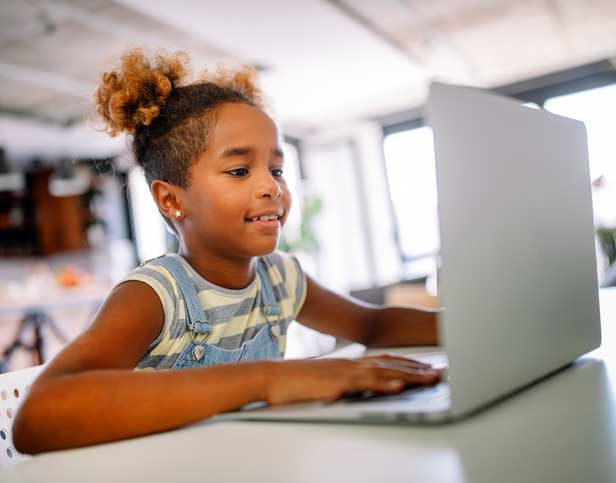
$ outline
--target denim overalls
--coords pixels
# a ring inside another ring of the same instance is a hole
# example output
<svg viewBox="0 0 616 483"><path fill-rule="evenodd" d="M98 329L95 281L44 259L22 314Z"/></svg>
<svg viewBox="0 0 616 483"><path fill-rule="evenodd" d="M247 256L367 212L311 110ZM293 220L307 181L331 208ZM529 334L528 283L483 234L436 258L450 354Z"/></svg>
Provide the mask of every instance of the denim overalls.
<svg viewBox="0 0 616 483"><path fill-rule="evenodd" d="M163 266L176 280L185 305L186 330L191 334L191 341L180 354L171 369L199 367L250 360L277 359L281 358L278 340L281 334L278 323L280 310L263 261L259 258L257 262L257 275L260 279L261 289L258 294L258 302L264 312L267 322L256 334L252 339L244 343L240 348L231 350L220 348L206 343L212 330L212 326L206 319L205 314L200 304L195 287L180 260L175 257L165 256L152 262ZM196 341L196 334L207 334L204 340Z"/></svg>

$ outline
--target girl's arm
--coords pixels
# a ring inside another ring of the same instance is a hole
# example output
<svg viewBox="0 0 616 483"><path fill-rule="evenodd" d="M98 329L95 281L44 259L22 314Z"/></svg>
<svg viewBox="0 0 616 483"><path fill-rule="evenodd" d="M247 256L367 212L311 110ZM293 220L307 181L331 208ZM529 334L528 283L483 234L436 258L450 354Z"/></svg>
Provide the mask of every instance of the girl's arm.
<svg viewBox="0 0 616 483"><path fill-rule="evenodd" d="M31 453L95 444L163 431L207 418L218 413L236 409L252 401L265 401L271 404L283 404L296 401L333 400L348 392L368 390L380 392L398 392L407 384L434 384L440 377L440 373L408 360L366 358L355 360L261 361L182 370L133 372L133 369L163 326L163 309L158 297L150 287L139 282L126 282L114 290L97 315L91 327L63 350L52 360L32 386L16 417L13 429L13 440L17 451Z"/></svg>
<svg viewBox="0 0 616 483"><path fill-rule="evenodd" d="M91 327L76 339L52 360L33 385L18 413L13 428L15 446L20 452L32 453L109 441L165 430L195 421L263 398L263 370L258 366L213 368L207 371L202 370L137 372L132 371L163 326L163 310L159 298L151 288L141 282L125 282L113 291L97 315Z"/></svg>
<svg viewBox="0 0 616 483"><path fill-rule="evenodd" d="M370 347L385 347L419 345L438 345L437 320L439 310L407 307L385 307L366 303L353 298L340 295L323 287L307 275L307 295L303 306L297 318L299 322L316 330L344 339L361 343Z"/></svg>

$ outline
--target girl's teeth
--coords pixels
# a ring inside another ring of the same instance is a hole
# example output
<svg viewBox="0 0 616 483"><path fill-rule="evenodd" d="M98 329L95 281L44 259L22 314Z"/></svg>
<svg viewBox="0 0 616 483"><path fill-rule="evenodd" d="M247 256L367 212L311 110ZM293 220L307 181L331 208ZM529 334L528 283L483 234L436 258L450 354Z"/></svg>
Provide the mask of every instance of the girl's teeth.
<svg viewBox="0 0 616 483"><path fill-rule="evenodd" d="M257 220L264 221L277 220L281 217L277 215L268 215L270 216L264 215L264 216L258 217L254 217L249 220L252 221L259 221Z"/></svg>

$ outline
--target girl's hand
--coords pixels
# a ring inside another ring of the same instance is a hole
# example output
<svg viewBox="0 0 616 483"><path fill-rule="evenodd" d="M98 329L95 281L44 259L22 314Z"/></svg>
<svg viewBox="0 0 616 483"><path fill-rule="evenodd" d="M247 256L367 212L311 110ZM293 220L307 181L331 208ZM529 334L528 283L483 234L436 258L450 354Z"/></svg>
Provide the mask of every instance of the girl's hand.
<svg viewBox="0 0 616 483"><path fill-rule="evenodd" d="M371 391L388 394L400 392L407 385L433 385L441 380L442 371L429 365L403 357L390 355L384 355L350 359L326 359L271 362L266 366L266 386L267 402L272 405L277 405L295 402L320 400L333 401L348 393Z"/></svg>

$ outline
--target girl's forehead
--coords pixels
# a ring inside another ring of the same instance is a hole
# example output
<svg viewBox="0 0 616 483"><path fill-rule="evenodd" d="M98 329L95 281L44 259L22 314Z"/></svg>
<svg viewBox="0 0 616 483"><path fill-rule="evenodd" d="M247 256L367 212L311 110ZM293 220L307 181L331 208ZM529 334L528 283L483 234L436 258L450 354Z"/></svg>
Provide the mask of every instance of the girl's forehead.
<svg viewBox="0 0 616 483"><path fill-rule="evenodd" d="M211 142L212 146L219 146L238 143L265 144L278 143L278 130L275 123L266 113L259 109L250 105L241 103L226 103L219 108L216 113L216 120L212 131Z"/></svg>

